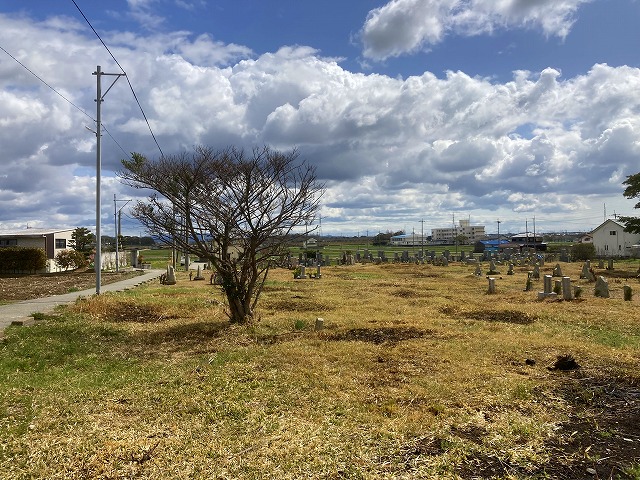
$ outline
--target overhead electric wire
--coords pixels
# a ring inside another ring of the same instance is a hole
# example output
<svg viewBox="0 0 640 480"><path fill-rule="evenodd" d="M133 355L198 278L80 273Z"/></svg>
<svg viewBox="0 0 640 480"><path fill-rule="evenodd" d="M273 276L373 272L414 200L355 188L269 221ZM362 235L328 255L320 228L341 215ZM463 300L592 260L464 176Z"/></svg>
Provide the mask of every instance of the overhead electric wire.
<svg viewBox="0 0 640 480"><path fill-rule="evenodd" d="M136 102L144 118L153 139L162 157L164 154L158 142L148 119L133 87L128 75L104 41L102 39L89 20L77 4L75 0L71 0L88 25L103 45L114 61L124 74Z"/></svg>
<svg viewBox="0 0 640 480"><path fill-rule="evenodd" d="M95 123L97 121L83 109L71 101L56 89L48 83L8 51L0 45L0 49L33 76L59 96L65 101L90 119ZM102 124L104 130L113 141L127 157L130 157L130 153L127 153L114 137L111 134L106 127Z"/></svg>

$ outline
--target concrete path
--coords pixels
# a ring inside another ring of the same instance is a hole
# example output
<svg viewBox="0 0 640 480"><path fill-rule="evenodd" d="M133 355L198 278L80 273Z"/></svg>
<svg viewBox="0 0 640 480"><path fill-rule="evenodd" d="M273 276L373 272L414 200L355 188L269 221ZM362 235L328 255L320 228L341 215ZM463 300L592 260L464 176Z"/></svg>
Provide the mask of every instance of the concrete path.
<svg viewBox="0 0 640 480"><path fill-rule="evenodd" d="M23 301L0 306L0 333L8 326L15 322L19 324L27 324L33 320L32 314L37 313L49 313L53 311L56 306L75 302L80 297L88 297L95 294L95 286L93 288L81 291L41 298ZM101 293L127 290L135 287L141 284L157 279L166 270L151 270L141 275L117 282L101 286Z"/></svg>

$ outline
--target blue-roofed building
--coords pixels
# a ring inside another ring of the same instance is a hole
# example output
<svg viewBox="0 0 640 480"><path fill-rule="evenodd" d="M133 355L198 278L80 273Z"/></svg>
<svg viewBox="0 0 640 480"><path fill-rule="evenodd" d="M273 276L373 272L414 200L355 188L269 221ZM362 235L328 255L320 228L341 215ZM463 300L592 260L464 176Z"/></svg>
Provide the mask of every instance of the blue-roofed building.
<svg viewBox="0 0 640 480"><path fill-rule="evenodd" d="M510 244L509 240L503 239L498 240L497 238L493 240L481 240L475 243L474 250L477 254L478 253L486 251L492 253L496 253L500 251L500 246Z"/></svg>

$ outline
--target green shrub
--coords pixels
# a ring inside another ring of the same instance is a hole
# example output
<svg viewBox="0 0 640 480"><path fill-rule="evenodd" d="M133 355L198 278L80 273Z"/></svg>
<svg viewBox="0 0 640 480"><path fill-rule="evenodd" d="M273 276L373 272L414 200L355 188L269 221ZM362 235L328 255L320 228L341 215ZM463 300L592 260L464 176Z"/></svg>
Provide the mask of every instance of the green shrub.
<svg viewBox="0 0 640 480"><path fill-rule="evenodd" d="M75 250L62 250L56 254L55 259L56 264L61 268L65 270L82 268L88 266L88 261L85 256L83 252Z"/></svg>
<svg viewBox="0 0 640 480"><path fill-rule="evenodd" d="M47 260L45 252L43 249L31 247L5 247L0 249L0 272L35 272L46 267Z"/></svg>
<svg viewBox="0 0 640 480"><path fill-rule="evenodd" d="M596 254L595 246L591 243L580 243L572 245L571 253L573 260L591 260L595 258Z"/></svg>

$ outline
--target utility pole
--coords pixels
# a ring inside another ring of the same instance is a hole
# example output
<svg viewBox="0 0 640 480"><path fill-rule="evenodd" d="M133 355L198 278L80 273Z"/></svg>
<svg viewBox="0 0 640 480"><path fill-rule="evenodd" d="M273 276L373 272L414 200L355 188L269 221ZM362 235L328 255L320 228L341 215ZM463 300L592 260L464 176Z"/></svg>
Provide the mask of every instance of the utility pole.
<svg viewBox="0 0 640 480"><path fill-rule="evenodd" d="M96 276L96 294L100 295L101 283L101 271L102 267L101 256L101 166L101 105L106 95L120 77L126 74L117 74L105 73L101 71L101 67L98 65L93 75L96 75L97 83L97 90L96 101L97 105L96 118L96 177L96 252L94 261ZM103 95L101 85L101 77L104 75L117 77Z"/></svg>
<svg viewBox="0 0 640 480"><path fill-rule="evenodd" d="M121 234L121 211L131 200L116 200L116 194L114 194L114 220L115 224L116 258L116 272L119 272L119 241ZM124 202L126 203L119 209L117 209L117 201Z"/></svg>
<svg viewBox="0 0 640 480"><path fill-rule="evenodd" d="M424 261L424 219L421 219L421 251L422 261Z"/></svg>
<svg viewBox="0 0 640 480"><path fill-rule="evenodd" d="M535 216L533 216L533 230L534 238L533 236L534 244L534 250L536 250L537 241L536 234Z"/></svg>

